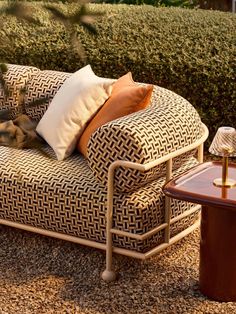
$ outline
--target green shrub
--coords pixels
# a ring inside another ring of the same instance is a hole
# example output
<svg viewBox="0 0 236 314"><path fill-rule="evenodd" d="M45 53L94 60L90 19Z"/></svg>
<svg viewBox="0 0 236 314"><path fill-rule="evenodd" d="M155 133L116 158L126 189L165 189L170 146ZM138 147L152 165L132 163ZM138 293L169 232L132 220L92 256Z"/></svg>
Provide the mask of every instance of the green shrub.
<svg viewBox="0 0 236 314"><path fill-rule="evenodd" d="M196 6L197 4L197 0L96 0L96 3L101 3L124 4L132 4L136 5L147 4L155 6L163 6L167 7L171 6L178 7L185 7L192 8Z"/></svg>
<svg viewBox="0 0 236 314"><path fill-rule="evenodd" d="M168 6L181 7L185 7L192 8L198 5L198 0L95 0L90 2L98 3L102 3L121 4L132 4L136 5L147 4L157 6L163 6L170 7ZM52 0L48 1L36 0L23 0L21 1L32 2L40 2L61 3L69 3L73 1L74 0ZM0 2L3 1L5 0L0 0ZM78 2L81 0L77 0ZM13 1L15 0L10 0Z"/></svg>
<svg viewBox="0 0 236 314"><path fill-rule="evenodd" d="M40 3L34 4L35 12L42 25L35 28L18 22L13 18L0 17L3 24L0 31L2 39L0 46L0 60L20 64L35 65L42 69L52 69L66 71L75 71L86 63L90 63L97 74L102 76L116 78L131 70L135 80L159 85L174 91L190 101L197 109L201 116L203 121L209 128L212 137L218 127L224 125L230 125L236 127L236 106L235 71L236 67L235 50L235 40L236 18L235 14L214 11L180 9L174 8L158 8L150 6L137 6L100 4L90 4L90 10L106 12L96 24L99 36L92 36L82 29L78 27L78 35L85 49L87 56L87 60L83 61L70 49L69 40L64 28L58 23L49 21L47 13L42 11ZM4 33L15 35L15 39L8 44L4 44ZM60 3L61 8L73 10L73 5L66 6Z"/></svg>

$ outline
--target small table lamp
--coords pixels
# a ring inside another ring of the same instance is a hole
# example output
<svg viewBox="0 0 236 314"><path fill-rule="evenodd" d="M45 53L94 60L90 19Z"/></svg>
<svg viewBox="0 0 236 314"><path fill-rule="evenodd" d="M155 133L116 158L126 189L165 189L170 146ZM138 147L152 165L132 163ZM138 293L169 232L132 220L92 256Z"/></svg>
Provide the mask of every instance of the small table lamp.
<svg viewBox="0 0 236 314"><path fill-rule="evenodd" d="M213 181L214 185L222 187L232 187L236 185L236 181L232 179L228 178L228 157L235 157L236 155L236 131L234 128L230 127L220 127L217 131L217 132L213 140L209 149L209 152L215 155L224 157L223 158L222 171L222 178L217 178Z"/></svg>

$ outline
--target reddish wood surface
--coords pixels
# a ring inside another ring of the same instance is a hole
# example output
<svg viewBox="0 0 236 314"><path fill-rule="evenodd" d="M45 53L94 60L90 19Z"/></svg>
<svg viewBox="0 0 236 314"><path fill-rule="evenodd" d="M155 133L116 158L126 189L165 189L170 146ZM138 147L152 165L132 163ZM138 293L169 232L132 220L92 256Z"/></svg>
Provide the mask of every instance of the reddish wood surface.
<svg viewBox="0 0 236 314"><path fill-rule="evenodd" d="M200 7L200 8L205 9L209 9L227 11L232 11L232 0L199 0L198 3Z"/></svg>
<svg viewBox="0 0 236 314"><path fill-rule="evenodd" d="M165 194L171 197L196 203L217 207L222 207L233 210L236 210L236 187L230 188L221 187L217 187L212 183L215 178L221 177L222 167L221 162L208 162L199 165L173 180L167 183L163 189ZM236 180L236 164L229 164L229 177Z"/></svg>
<svg viewBox="0 0 236 314"><path fill-rule="evenodd" d="M200 266L199 283L201 292L210 298L214 300L227 302L228 301L236 301L236 243L235 245L236 237L236 213L230 210L206 206L202 208L201 230L200 251Z"/></svg>
<svg viewBox="0 0 236 314"><path fill-rule="evenodd" d="M174 180L167 183L163 189L166 195L175 198L202 204L201 232L200 251L200 267L199 282L202 293L214 300L227 302L228 301L236 301L236 187L230 188L224 188L213 186L213 180L217 177L221 177L221 163L217 162L209 162L197 166ZM229 168L229 177L236 180L236 164L231 164Z"/></svg>

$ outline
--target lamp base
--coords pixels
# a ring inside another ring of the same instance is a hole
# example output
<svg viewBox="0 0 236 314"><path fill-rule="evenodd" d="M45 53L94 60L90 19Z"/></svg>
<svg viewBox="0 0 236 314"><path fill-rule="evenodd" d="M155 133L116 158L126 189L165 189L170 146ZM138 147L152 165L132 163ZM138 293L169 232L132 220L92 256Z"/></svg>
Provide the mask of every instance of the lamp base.
<svg viewBox="0 0 236 314"><path fill-rule="evenodd" d="M222 178L218 178L213 181L213 182L215 186L220 187L232 187L236 186L236 180L234 180L229 178L225 181L227 182L223 182Z"/></svg>

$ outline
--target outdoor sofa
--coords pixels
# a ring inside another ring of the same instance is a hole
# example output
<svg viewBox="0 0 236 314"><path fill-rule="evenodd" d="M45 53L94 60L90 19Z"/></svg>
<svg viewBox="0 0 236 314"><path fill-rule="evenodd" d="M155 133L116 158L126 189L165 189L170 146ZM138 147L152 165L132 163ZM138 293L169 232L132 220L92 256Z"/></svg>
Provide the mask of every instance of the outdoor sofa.
<svg viewBox="0 0 236 314"><path fill-rule="evenodd" d="M0 193L0 224L6 225L106 250L106 268L101 277L108 281L115 279L115 273L112 267L112 256L113 252L141 259L146 259L161 251L195 229L199 224L199 206L181 201L169 199L163 195L162 186L166 181L201 162L203 157L203 144L208 135L208 130L201 121L197 112L190 103L170 90L154 86L150 107L146 109L105 124L93 133L88 144L88 158L84 157L76 151L69 157L61 161L57 161L52 150L46 143L44 149L51 157L46 156L36 149L18 149L0 146L0 157L1 186ZM15 65L8 65L8 71L5 75L6 82L15 91L7 99L0 89L0 109L11 109L14 115L24 112L36 121L41 119L52 99L63 83L72 74L48 70L42 71L34 67ZM48 97L45 103L32 107L27 104L38 98ZM19 91L25 89L23 100Z"/></svg>

